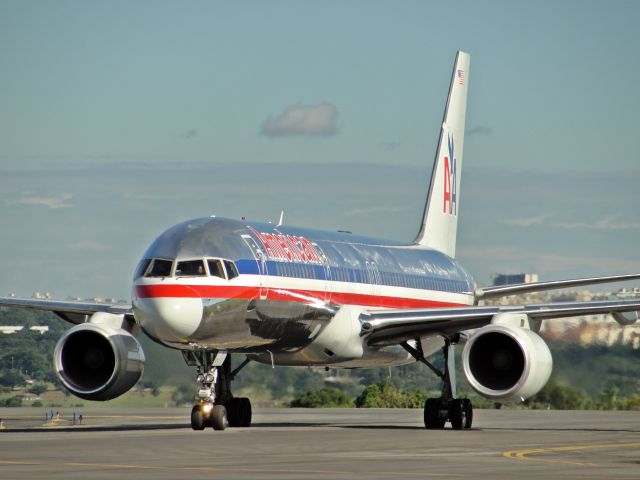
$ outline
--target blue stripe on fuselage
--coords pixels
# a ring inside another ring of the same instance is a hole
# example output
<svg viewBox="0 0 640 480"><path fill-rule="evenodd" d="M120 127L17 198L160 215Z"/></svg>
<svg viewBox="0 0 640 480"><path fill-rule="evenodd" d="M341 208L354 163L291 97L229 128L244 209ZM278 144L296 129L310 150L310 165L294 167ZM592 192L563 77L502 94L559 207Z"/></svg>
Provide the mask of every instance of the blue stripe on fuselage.
<svg viewBox="0 0 640 480"><path fill-rule="evenodd" d="M305 279L328 280L351 283L368 284L373 283L366 270L342 267L332 267L327 278L325 267L321 266L292 262L266 261L267 273L270 276ZM378 271L376 285L395 286L435 291L462 293L471 291L470 285L466 281L429 275L408 274L401 272ZM259 275L258 263L252 259L241 259L236 261L236 265L240 274L246 274Z"/></svg>

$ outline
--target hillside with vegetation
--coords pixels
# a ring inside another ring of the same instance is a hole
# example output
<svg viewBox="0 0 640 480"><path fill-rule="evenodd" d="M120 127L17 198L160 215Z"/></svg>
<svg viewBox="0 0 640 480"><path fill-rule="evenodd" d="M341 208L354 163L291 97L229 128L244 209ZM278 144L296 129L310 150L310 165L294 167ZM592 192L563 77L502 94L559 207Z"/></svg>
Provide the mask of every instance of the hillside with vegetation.
<svg viewBox="0 0 640 480"><path fill-rule="evenodd" d="M420 407L427 395L436 395L440 387L440 381L420 363L400 367L357 370L318 369L283 367L251 363L238 375L233 388L237 394L250 397L255 405L393 407ZM554 360L554 373L546 388L523 405L528 408L640 408L640 351L626 346L579 345L562 342L550 342ZM0 334L0 405L95 405L99 403L80 400L66 393L53 373L52 358L54 347L62 332L70 326L50 313L27 310L0 308L0 325L23 325L25 329L12 334ZM195 391L194 370L185 365L178 351L162 347L141 334L139 338L147 359L143 377L134 390L108 405L172 406L192 403ZM470 393L460 367L457 373L460 391L472 398L478 407L494 407L492 403ZM49 326L49 331L42 334L28 329L33 326ZM432 360L436 365L442 366L436 355ZM233 359L236 365L243 359Z"/></svg>

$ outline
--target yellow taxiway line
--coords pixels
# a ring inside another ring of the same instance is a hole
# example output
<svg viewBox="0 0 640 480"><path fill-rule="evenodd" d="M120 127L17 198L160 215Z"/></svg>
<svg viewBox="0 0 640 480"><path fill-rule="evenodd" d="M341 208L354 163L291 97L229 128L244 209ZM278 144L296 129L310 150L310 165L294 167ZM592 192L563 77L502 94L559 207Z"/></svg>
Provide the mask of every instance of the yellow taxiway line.
<svg viewBox="0 0 640 480"><path fill-rule="evenodd" d="M581 445L569 445L553 447L534 448L508 451L503 452L503 457L525 461L536 461L541 462L565 464L589 467L597 467L600 465L594 463L573 461L535 457L530 457L530 455L564 452L574 452L599 449L612 449L640 447L640 442L631 442L627 443L615 443L603 444Z"/></svg>

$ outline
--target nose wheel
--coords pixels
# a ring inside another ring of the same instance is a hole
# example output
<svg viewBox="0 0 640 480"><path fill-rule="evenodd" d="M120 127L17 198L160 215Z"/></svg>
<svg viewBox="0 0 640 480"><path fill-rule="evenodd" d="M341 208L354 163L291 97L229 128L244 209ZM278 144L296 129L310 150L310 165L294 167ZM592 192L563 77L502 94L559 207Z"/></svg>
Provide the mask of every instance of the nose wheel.
<svg viewBox="0 0 640 480"><path fill-rule="evenodd" d="M209 426L216 430L224 430L227 426L234 427L250 427L252 419L252 409L250 399L243 397L233 397L231 390L231 382L236 375L251 360L247 359L231 372L231 357L225 353L206 351L183 351L183 356L188 365L197 366L196 381L198 385L198 392L199 402L193 406L191 413L191 426L193 430L203 430Z"/></svg>
<svg viewBox="0 0 640 480"><path fill-rule="evenodd" d="M230 424L228 421L226 408L222 405L216 405L206 402L204 402L193 406L191 414L191 425L193 430L203 430L207 427L211 427L215 430L223 430Z"/></svg>

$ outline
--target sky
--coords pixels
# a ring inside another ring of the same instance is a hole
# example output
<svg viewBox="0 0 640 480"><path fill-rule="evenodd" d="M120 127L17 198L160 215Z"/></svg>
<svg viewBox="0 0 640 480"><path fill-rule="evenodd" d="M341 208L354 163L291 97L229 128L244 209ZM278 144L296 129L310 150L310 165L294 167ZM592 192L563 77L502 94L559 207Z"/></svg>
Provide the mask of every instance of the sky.
<svg viewBox="0 0 640 480"><path fill-rule="evenodd" d="M640 94L636 86L640 70L640 2L631 1L440 2L418 1L201 1L0 1L0 270L0 295L50 291L55 296L102 296L128 298L134 265L155 236L180 220L209 214L275 221L283 208L287 223L333 230L346 229L380 237L411 240L417 232L455 53L458 49L471 53L467 129L461 190L458 258L483 285L497 272L536 272L544 279L640 272L638 192L640 164L636 139L640 130Z"/></svg>

